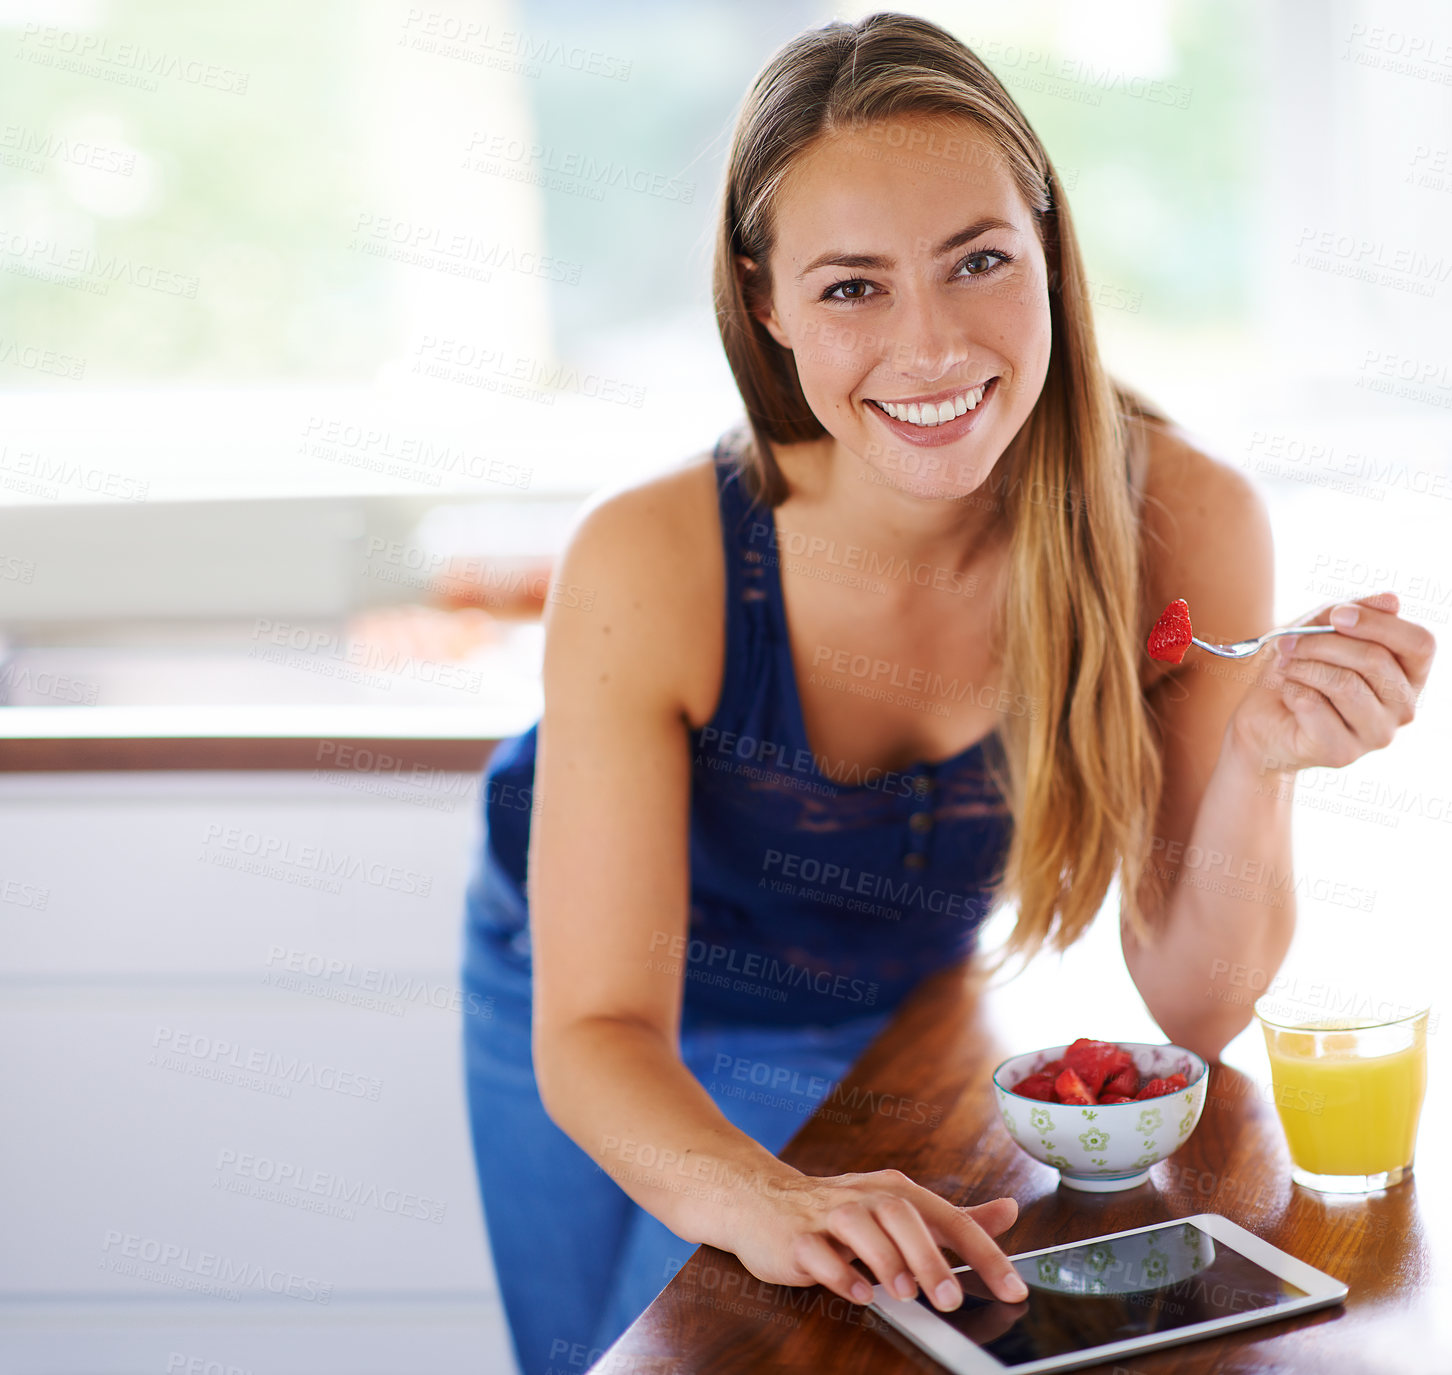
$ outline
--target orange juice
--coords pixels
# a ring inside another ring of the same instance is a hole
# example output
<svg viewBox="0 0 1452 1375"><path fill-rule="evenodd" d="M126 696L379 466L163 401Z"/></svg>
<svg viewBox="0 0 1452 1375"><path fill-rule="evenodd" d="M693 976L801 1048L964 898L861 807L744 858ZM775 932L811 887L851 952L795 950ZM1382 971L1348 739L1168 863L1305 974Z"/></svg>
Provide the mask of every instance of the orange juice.
<svg viewBox="0 0 1452 1375"><path fill-rule="evenodd" d="M1278 1110L1294 1165L1321 1176L1371 1176L1403 1169L1412 1162L1420 1112L1426 1085L1426 1035L1415 1035L1410 1044L1386 1054L1370 1054L1356 1033L1366 1029L1363 1023L1323 1023L1279 1031L1268 1048Z"/></svg>

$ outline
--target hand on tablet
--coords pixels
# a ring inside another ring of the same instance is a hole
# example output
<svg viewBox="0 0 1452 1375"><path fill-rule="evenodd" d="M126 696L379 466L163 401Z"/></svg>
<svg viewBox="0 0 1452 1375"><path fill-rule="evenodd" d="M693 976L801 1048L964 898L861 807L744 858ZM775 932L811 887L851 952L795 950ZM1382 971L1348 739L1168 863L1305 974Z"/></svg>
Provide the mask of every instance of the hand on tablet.
<svg viewBox="0 0 1452 1375"><path fill-rule="evenodd" d="M940 1311L959 1307L963 1291L939 1248L948 1245L983 1278L995 1296L1012 1303L1027 1297L1026 1287L993 1239L1016 1221L1018 1204L1009 1197L962 1209L894 1169L825 1177L802 1176L800 1184L773 1190L730 1247L750 1272L763 1282L796 1285L817 1283L854 1302L867 1303L872 1291L850 1260L859 1258L879 1283L901 1298L913 1299L919 1286Z"/></svg>

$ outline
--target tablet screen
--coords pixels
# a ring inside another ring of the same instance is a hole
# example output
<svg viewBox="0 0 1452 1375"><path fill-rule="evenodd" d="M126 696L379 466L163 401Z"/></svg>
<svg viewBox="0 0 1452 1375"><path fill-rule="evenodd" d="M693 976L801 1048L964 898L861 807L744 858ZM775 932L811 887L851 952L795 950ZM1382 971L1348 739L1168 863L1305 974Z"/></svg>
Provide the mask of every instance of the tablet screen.
<svg viewBox="0 0 1452 1375"><path fill-rule="evenodd" d="M1012 1262L1030 1289L1028 1300L1013 1305L996 1300L973 1272L957 1271L964 1288L963 1304L949 1313L940 1312L920 1292L917 1302L1007 1366L1012 1366L1276 1305L1306 1296L1306 1291L1277 1276L1191 1223L1177 1222L1132 1235L1070 1247Z"/></svg>

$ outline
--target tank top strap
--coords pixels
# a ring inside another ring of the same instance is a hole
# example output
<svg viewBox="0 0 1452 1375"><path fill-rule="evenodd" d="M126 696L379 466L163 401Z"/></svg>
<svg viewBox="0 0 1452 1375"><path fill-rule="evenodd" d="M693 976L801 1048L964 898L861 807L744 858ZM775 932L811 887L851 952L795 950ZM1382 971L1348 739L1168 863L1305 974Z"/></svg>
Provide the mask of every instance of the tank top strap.
<svg viewBox="0 0 1452 1375"><path fill-rule="evenodd" d="M748 462L745 451L750 441L749 431L742 425L727 431L717 443L714 454L723 543L729 580L734 577L734 592L738 600L749 606L767 600L766 558L773 550L774 522L770 509L753 497L748 487Z"/></svg>
<svg viewBox="0 0 1452 1375"><path fill-rule="evenodd" d="M777 689L777 638L772 621L771 580L775 527L770 509L755 499L748 489L746 451L752 436L744 421L723 433L713 451L725 569L725 662L722 689L712 723L724 731L757 728L768 697Z"/></svg>

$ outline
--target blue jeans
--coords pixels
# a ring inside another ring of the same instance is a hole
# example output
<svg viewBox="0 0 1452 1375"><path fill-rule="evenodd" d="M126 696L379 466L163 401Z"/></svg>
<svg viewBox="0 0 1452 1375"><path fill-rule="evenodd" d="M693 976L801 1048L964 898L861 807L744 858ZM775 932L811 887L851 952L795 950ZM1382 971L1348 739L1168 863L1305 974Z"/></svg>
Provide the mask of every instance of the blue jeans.
<svg viewBox="0 0 1452 1375"><path fill-rule="evenodd" d="M491 1253L521 1375L580 1370L592 1362L641 1314L695 1249L640 1206L547 1116L537 1092L530 1049L531 974L471 927L464 966L466 1003L464 1056L472 1137ZM692 1023L687 1008L681 1035L682 1058L732 1124L777 1154L891 1018L891 1010L832 1026L779 1027Z"/></svg>

